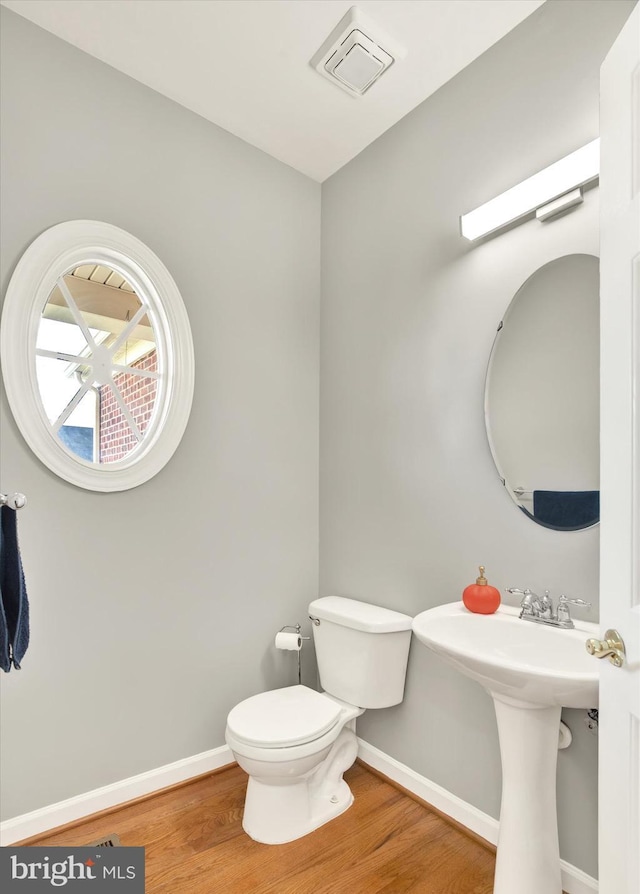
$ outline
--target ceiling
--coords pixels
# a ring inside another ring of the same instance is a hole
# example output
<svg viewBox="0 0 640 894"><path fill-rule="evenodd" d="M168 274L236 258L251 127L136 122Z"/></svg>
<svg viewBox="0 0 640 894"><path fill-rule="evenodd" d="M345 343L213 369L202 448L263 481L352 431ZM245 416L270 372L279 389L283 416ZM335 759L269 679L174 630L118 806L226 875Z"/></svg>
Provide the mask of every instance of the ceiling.
<svg viewBox="0 0 640 894"><path fill-rule="evenodd" d="M309 66L310 59L350 7L354 0L0 0L6 7L321 183L533 12L544 0L356 0L358 8L407 51L406 57L393 65L363 97L354 97L328 82Z"/></svg>

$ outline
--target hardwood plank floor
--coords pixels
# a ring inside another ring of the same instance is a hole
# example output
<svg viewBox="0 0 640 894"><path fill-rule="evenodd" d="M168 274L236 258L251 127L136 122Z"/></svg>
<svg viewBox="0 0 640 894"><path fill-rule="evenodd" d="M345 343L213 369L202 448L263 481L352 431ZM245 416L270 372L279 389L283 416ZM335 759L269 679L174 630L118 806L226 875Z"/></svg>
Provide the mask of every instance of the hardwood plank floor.
<svg viewBox="0 0 640 894"><path fill-rule="evenodd" d="M357 762L345 775L355 797L355 804L344 814L304 838L285 845L270 846L256 843L243 832L241 822L247 776L235 766L25 842L31 845L83 845L115 832L123 845L146 847L146 894L344 894L491 894L495 861L493 853L436 814Z"/></svg>

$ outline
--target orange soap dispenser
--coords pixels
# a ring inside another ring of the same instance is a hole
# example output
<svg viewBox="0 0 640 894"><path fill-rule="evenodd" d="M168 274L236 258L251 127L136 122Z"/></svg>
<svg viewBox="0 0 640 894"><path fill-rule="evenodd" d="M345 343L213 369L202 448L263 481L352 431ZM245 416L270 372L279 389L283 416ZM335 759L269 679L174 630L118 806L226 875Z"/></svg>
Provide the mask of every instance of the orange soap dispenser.
<svg viewBox="0 0 640 894"><path fill-rule="evenodd" d="M484 575L485 567L479 566L480 575L476 580L475 584L471 584L464 589L462 596L463 603L468 610L475 613L488 614L494 613L500 605L501 599L499 591L494 587L489 585Z"/></svg>

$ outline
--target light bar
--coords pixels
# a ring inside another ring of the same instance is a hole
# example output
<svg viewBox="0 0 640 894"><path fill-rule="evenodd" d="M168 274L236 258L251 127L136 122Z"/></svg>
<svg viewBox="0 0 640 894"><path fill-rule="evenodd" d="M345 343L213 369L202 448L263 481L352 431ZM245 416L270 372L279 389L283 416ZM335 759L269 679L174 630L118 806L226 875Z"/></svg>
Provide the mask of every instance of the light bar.
<svg viewBox="0 0 640 894"><path fill-rule="evenodd" d="M599 138L593 141L544 169L474 210L460 217L461 235L472 241L502 228L526 217L540 207L576 188L599 179Z"/></svg>

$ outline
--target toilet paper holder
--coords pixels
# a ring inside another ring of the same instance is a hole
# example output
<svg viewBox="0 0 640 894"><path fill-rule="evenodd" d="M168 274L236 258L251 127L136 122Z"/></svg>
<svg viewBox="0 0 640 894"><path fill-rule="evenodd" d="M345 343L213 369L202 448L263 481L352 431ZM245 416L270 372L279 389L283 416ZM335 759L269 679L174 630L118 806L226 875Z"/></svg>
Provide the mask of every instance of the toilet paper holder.
<svg viewBox="0 0 640 894"><path fill-rule="evenodd" d="M301 626L299 623L295 625L284 625L279 632L294 631L300 637L303 642L311 639L311 637L301 635ZM298 684L301 685L301 648L297 652L298 676Z"/></svg>

